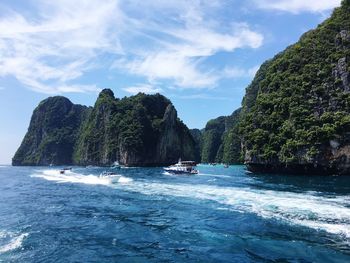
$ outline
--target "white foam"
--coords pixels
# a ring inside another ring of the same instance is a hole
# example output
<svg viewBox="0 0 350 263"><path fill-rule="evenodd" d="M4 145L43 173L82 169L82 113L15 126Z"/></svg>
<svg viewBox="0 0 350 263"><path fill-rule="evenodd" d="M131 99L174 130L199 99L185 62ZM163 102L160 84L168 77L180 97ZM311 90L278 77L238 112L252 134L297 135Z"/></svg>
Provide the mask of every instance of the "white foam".
<svg viewBox="0 0 350 263"><path fill-rule="evenodd" d="M44 170L30 176L32 177L36 177L45 179L50 181L54 181L60 183L77 183L93 185L111 185L115 182L125 183L133 180L122 176L99 176L91 174L86 175L75 173L71 171L67 171L66 170L64 174L60 174L60 170L55 170L49 169L51 170Z"/></svg>
<svg viewBox="0 0 350 263"><path fill-rule="evenodd" d="M133 182L133 179L131 178L126 177L122 176L120 176L118 180L118 183L127 184Z"/></svg>
<svg viewBox="0 0 350 263"><path fill-rule="evenodd" d="M69 171L62 175L59 174L59 170L45 170L38 174L33 176L42 178L53 181L60 182L109 185L122 190L137 192L147 195L163 195L214 201L220 205L221 210L224 206L231 210L247 213L253 213L264 218L279 220L292 225L298 225L325 231L329 233L340 235L350 241L350 195L330 197L319 196L317 192L296 193L292 192L254 189L247 187L223 187L214 185L192 184L173 184L148 181L134 181L130 178L119 176L117 182L120 184L113 184L112 179L104 177L99 177L95 175L87 175L77 174Z"/></svg>
<svg viewBox="0 0 350 263"><path fill-rule="evenodd" d="M339 234L350 240L350 196L338 196L333 198L317 196L315 192L300 193L265 190L258 190L249 188L231 187L223 187L208 185L178 184L169 184L146 182L137 181L130 185L123 188L125 189L142 193L148 195L165 195L214 201L222 205L226 205L231 210L252 213L264 218L276 219L294 225L299 225L325 231L334 234Z"/></svg>
<svg viewBox="0 0 350 263"><path fill-rule="evenodd" d="M21 234L12 238L8 243L0 247L0 253L3 253L20 248L22 246L23 240L30 234L26 233L22 233L24 234ZM2 238L9 235L10 236L12 236L12 234L6 234L2 233L2 236L0 236Z"/></svg>

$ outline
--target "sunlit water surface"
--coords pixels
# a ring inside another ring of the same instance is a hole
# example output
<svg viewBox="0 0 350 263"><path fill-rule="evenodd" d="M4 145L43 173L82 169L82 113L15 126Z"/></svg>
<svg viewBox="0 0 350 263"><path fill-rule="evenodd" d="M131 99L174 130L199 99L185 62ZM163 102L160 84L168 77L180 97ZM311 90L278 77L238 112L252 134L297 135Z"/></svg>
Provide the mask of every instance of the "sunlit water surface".
<svg viewBox="0 0 350 263"><path fill-rule="evenodd" d="M350 177L259 175L248 174L243 166L224 167L198 166L200 173L194 176L164 174L162 168L132 168L116 170L120 177L98 177L106 168L91 167L87 168L73 167L72 171L61 176L58 167L18 167L0 166L0 262L350 262Z"/></svg>

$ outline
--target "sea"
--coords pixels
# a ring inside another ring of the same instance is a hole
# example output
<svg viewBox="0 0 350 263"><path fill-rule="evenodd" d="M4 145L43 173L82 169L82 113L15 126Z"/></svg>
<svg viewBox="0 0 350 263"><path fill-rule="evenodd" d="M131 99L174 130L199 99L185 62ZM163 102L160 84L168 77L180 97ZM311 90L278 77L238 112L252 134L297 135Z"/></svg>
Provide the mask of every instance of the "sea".
<svg viewBox="0 0 350 263"><path fill-rule="evenodd" d="M123 168L114 170L117 175L99 176L103 171L113 171L111 168L91 167L74 167L63 175L58 171L63 167L22 167L0 166L0 262L183 262L350 262L350 176L305 176L274 174L256 175L248 172L244 166L231 166L227 168L220 166L198 165L199 175L172 175L164 172L163 168Z"/></svg>

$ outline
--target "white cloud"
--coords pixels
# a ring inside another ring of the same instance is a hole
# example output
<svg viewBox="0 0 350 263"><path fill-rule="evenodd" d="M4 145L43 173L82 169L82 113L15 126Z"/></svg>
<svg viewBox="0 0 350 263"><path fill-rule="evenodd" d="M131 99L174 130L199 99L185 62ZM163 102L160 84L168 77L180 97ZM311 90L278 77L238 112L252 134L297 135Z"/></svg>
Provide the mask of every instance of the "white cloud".
<svg viewBox="0 0 350 263"><path fill-rule="evenodd" d="M171 79L175 81L176 85L183 87L203 87L213 85L217 78L208 73L200 72L196 67L196 62L187 57L181 56L175 53L169 52L162 52L154 53L146 54L144 57L137 59L123 65L130 73L147 77L151 81L162 79Z"/></svg>
<svg viewBox="0 0 350 263"><path fill-rule="evenodd" d="M147 40L142 48L137 50L130 56L125 59L117 60L113 67L127 72L131 74L146 77L149 81L160 80L173 81L173 84L182 88L203 88L214 87L220 78L220 68L213 66L209 66L205 63L207 59L219 52L232 52L239 48L257 48L261 46L264 38L261 34L254 31L245 23L233 23L227 25L220 20L220 16L211 17L212 10L222 7L222 1L193 1L189 6L188 1L178 1L170 3L170 1L151 1L154 5L150 4L147 0L147 5L140 2L136 1L137 5L129 7L130 9L134 8L138 17L147 17L137 24L137 31L147 35L151 42L151 46L147 47ZM170 23L166 18L170 17ZM150 12L150 7L153 12Z"/></svg>
<svg viewBox="0 0 350 263"><path fill-rule="evenodd" d="M315 1L297 0L254 0L254 2L259 8L277 10L293 13L310 12L314 13L323 12L334 8L340 6L341 0L319 0Z"/></svg>
<svg viewBox="0 0 350 263"><path fill-rule="evenodd" d="M224 9L225 2L194 0L189 4L187 0L170 1L152 0L148 1L90 0L59 0L55 1L40 0L31 2L34 6L26 13L6 9L0 16L0 77L13 76L25 86L35 91L50 94L69 92L90 92L99 90L94 83L87 85L78 84L82 78L97 68L107 70L111 68L124 71L132 77L139 76L146 78L148 82L164 81L173 86L184 88L203 88L214 87L220 79L220 64L206 64L206 60L219 52L232 52L240 48L257 48L262 45L263 36L244 23L237 23L222 21L218 11ZM111 61L116 61L110 68Z"/></svg>
<svg viewBox="0 0 350 263"><path fill-rule="evenodd" d="M124 88L122 89L129 93L134 94L140 93L145 93L150 94L162 92L162 89L151 86L153 85L145 84L142 84L134 86Z"/></svg>
<svg viewBox="0 0 350 263"><path fill-rule="evenodd" d="M246 69L235 67L226 67L224 70L222 74L222 77L227 78L253 78L258 70L260 66L254 66L254 67Z"/></svg>
<svg viewBox="0 0 350 263"><path fill-rule="evenodd" d="M263 36L253 31L245 24L237 24L233 26L231 33L221 34L207 28L204 23L185 29L170 29L165 32L178 40L176 44L170 43L156 51L145 52L130 62L118 61L115 66L126 69L131 73L147 77L149 80L166 79L174 80L176 85L185 88L196 88L213 87L220 77L218 72L211 70L200 70L202 60L211 56L220 51L231 52L238 48L242 48L246 47L253 48L259 48L262 44Z"/></svg>
<svg viewBox="0 0 350 263"><path fill-rule="evenodd" d="M0 17L0 52L1 56L0 67L0 76L13 76L24 85L34 91L51 94L69 92L75 92L98 91L95 85L77 85L70 82L77 79L94 66L94 60L101 54L105 52L112 53L120 53L121 49L117 35L111 25L117 25L119 21L117 2L112 0L102 1L86 1L82 0L76 1L62 0L58 1L38 1L36 13L39 17L27 17L13 11Z"/></svg>

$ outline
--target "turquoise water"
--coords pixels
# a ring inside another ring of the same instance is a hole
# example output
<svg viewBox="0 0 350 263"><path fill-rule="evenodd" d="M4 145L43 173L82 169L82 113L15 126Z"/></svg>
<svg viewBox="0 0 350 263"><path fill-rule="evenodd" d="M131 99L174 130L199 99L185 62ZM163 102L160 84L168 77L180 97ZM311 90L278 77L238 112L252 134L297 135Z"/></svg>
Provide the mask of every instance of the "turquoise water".
<svg viewBox="0 0 350 263"><path fill-rule="evenodd" d="M160 168L131 168L115 171L122 176L111 178L98 178L104 168L83 168L75 167L65 175L59 175L58 168L42 167L16 167L0 166L0 262L350 262L350 177L259 175L248 174L243 166L233 166L227 169L220 166L198 166L199 176L176 176L167 174Z"/></svg>

